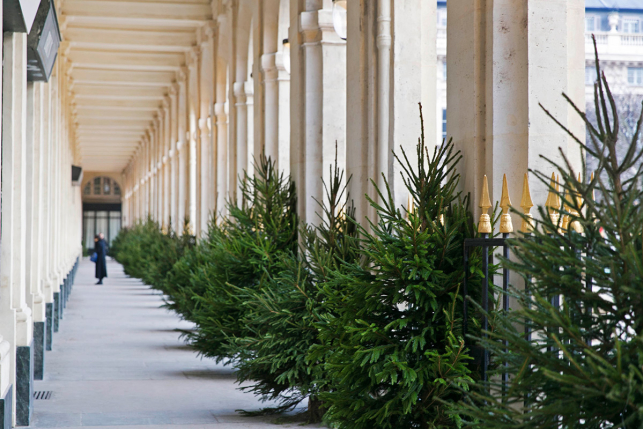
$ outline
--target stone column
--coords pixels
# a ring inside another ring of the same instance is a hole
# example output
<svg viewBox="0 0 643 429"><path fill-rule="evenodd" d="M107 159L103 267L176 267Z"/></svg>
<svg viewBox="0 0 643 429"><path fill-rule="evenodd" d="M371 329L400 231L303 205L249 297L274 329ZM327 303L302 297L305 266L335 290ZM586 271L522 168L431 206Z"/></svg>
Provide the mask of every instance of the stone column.
<svg viewBox="0 0 643 429"><path fill-rule="evenodd" d="M290 175L290 130L291 126L290 117L290 99L291 95L290 68L290 56L289 47L285 47L283 51L276 54L275 59L275 65L277 70L278 108L278 153L277 164L280 170L286 175Z"/></svg>
<svg viewBox="0 0 643 429"><path fill-rule="evenodd" d="M228 145L227 136L228 138L227 125L228 123L226 102L219 102L215 104L215 110L217 133L217 199L216 212L219 217L227 215L226 205L226 201L228 189L228 183L227 166L228 156L227 151Z"/></svg>
<svg viewBox="0 0 643 429"><path fill-rule="evenodd" d="M199 120L200 151L199 155L200 173L200 193L199 197L200 203L199 223L200 227L198 235L202 236L207 232L209 213L210 200L213 194L211 187L212 180L211 176L212 170L210 151L211 143L211 125L209 126L211 119L209 117L200 119Z"/></svg>
<svg viewBox="0 0 643 429"><path fill-rule="evenodd" d="M580 107L584 106L584 2L580 0L530 0L519 2L508 0L485 1L450 0L448 4L447 47L448 51L447 132L464 154L460 167L464 189L473 196L472 207L478 212L482 175L488 175L492 202L500 198L503 174L507 174L511 199L516 204L521 200L523 175L530 169L551 172L551 168L541 155L560 161L559 147L568 156L577 171L580 167L580 150L567 134L546 116L538 104L542 104L581 139L585 136L583 124L560 95L565 91ZM534 202L541 205L546 201L547 187L533 178L530 184Z"/></svg>
<svg viewBox="0 0 643 429"><path fill-rule="evenodd" d="M158 179L156 162L157 162L156 156L157 138L156 127L153 120L153 123L148 131L149 141L148 152L149 190L150 195L149 210L150 217L154 220L157 220L157 214L156 210L157 206L157 183Z"/></svg>
<svg viewBox="0 0 643 429"><path fill-rule="evenodd" d="M254 173L255 146L254 139L254 85L252 81L253 80L245 82L244 89L246 97L247 132L247 141L246 143L247 157L245 169L251 177Z"/></svg>
<svg viewBox="0 0 643 429"><path fill-rule="evenodd" d="M163 154L162 160L164 173L163 176L164 180L163 187L163 192L164 196L163 201L163 224L167 226L168 230L172 228L170 221L171 215L171 181L170 177L171 173L171 162L170 153L172 145L171 128L171 116L170 111L171 101L169 97L165 97L163 104L163 119L164 131Z"/></svg>
<svg viewBox="0 0 643 429"><path fill-rule="evenodd" d="M294 93L292 109L299 110L290 117L295 125L302 128L291 137L292 146L300 146L292 152L291 169L297 182L299 205L299 212L303 220L313 225L319 222L317 201L322 201L324 197L322 176L326 177L329 167L334 163L337 144L337 157L340 168L344 168L345 160L346 115L346 44L335 32L332 21L332 1L328 0L306 2L304 10L299 11L299 20L297 24L300 34L292 38L294 50L299 50L299 40L301 36L301 50L293 58L293 86L301 84L302 92ZM298 78L294 79L294 74L301 74Z"/></svg>
<svg viewBox="0 0 643 429"><path fill-rule="evenodd" d="M43 119L42 123L43 135L43 148L42 152L43 158L43 171L41 175L43 194L43 206L39 213L42 231L52 231L53 227L53 209L52 178L51 171L53 167L52 144L52 83L45 84L43 106ZM52 234L42 234L40 245L40 253L43 265L42 278L42 288L45 300L46 324L45 342L46 350L52 350L53 338L54 312L54 296L55 282L53 276L52 255Z"/></svg>
<svg viewBox="0 0 643 429"><path fill-rule="evenodd" d="M245 89L246 82L236 82L234 85L234 91L236 115L235 114L236 124L236 161L235 176L230 176L230 183L235 185L235 189L237 189L237 200L240 204L241 193L238 191L240 183L239 177L242 177L247 168L248 162L248 118L247 101Z"/></svg>
<svg viewBox="0 0 643 429"><path fill-rule="evenodd" d="M0 278L0 402L4 407L4 411L12 411L14 407L13 394L14 396L13 375L15 370L14 366L15 348L15 313L12 307L12 290L9 282L5 282ZM13 422L13 416L5 416L3 423L4 427L11 427ZM0 76L2 76L4 82L4 70L0 68ZM0 265L5 265L3 258ZM0 240L0 251L2 242ZM0 104L4 101L0 99Z"/></svg>
<svg viewBox="0 0 643 429"><path fill-rule="evenodd" d="M179 230L178 209L178 157L176 153L176 149L178 141L178 84L174 83L170 88L169 96L170 100L170 148L168 152L170 169L170 214L172 227L178 234Z"/></svg>
<svg viewBox="0 0 643 429"><path fill-rule="evenodd" d="M260 134L255 131L255 158L262 152L275 162L280 171L289 174L290 164L290 51L287 36L282 28L282 19L286 18L282 14L288 15L288 10L281 10L281 0L266 0L258 6L261 18L257 20L256 34L262 33L263 37L255 39L255 50L257 54L255 61L255 76L255 104L260 107L255 115L257 124L261 124Z"/></svg>
<svg viewBox="0 0 643 429"><path fill-rule="evenodd" d="M177 150L179 178L178 187L178 213L179 231L182 231L185 218L186 218L186 206L188 194L188 183L187 170L188 154L189 148L186 148L185 140L187 131L186 126L187 113L186 110L187 106L186 81L186 74L182 71L179 81L178 108L178 135Z"/></svg>
<svg viewBox="0 0 643 429"><path fill-rule="evenodd" d="M188 197L189 215L191 227L191 231L196 234L199 230L198 203L197 197L199 194L198 189L199 167L197 158L199 151L199 133L197 115L199 104L199 81L198 76L199 52L195 47L190 53L188 81L188 99L189 141L189 192Z"/></svg>
<svg viewBox="0 0 643 429"><path fill-rule="evenodd" d="M392 155L393 150L400 155L401 145L412 162L415 158L415 148L420 135L419 102L423 104L425 132L429 149L435 145L436 63L436 4L420 0L378 0L374 2L359 0L348 2L347 73L348 77L347 94L348 110L352 118L347 125L347 175L352 176L349 193L356 206L356 217L366 224L366 218L375 219L375 212L364 197L365 193L375 198L376 194L370 181L375 179L380 189L385 189L384 178L388 181L397 205L407 205L407 191L400 177L402 173L400 167Z"/></svg>
<svg viewBox="0 0 643 429"><path fill-rule="evenodd" d="M26 251L26 159L27 117L27 89L26 72L27 68L26 49L27 35L23 33L5 33L4 42L3 113L2 176L2 237L0 241L0 302L4 301L0 315L1 334L11 343L12 355L17 357L14 365L11 369L11 376L14 380L16 412L15 424L28 424L30 419L33 384L33 360L32 356L33 324L31 309L27 306L26 297L25 268Z"/></svg>
<svg viewBox="0 0 643 429"><path fill-rule="evenodd" d="M227 214L226 205L228 194L228 114L227 91L227 65L221 58L217 58L216 66L216 83L215 92L216 102L214 106L214 113L216 120L216 188L216 206L215 211L216 215L219 219Z"/></svg>
<svg viewBox="0 0 643 429"><path fill-rule="evenodd" d="M42 255L40 250L43 245L42 239L44 235L41 228L41 219L45 213L43 213L42 178L44 164L42 155L43 135L43 103L45 88L43 83L29 83L27 87L28 94L27 99L28 106L27 111L29 122L27 129L27 159L26 163L27 171L27 193L29 197L27 201L26 225L27 237L26 261L27 267L26 271L27 303L32 312L34 323L34 378L42 381L44 373L45 327L45 298L42 291Z"/></svg>

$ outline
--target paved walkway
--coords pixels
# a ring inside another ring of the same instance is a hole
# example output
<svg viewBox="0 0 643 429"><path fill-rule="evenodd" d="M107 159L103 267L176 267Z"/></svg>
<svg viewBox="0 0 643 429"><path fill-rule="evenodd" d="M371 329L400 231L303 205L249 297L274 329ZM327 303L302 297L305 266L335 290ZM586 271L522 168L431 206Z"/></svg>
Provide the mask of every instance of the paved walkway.
<svg viewBox="0 0 643 429"><path fill-rule="evenodd" d="M98 429L139 429L150 428L231 429L290 428L298 425L275 426L270 418L247 418L237 415L236 409L256 410L262 406L253 395L238 391L231 370L206 359L201 359L179 339L178 329L189 329L190 325L160 307L162 297L138 280L126 277L118 263L108 262L109 277L103 286L94 286L93 264L85 260L80 265L74 288L58 332L54 337L54 350L46 354L45 380L35 382L35 391L53 391L50 400L35 400L33 428L67 428L92 427Z"/></svg>

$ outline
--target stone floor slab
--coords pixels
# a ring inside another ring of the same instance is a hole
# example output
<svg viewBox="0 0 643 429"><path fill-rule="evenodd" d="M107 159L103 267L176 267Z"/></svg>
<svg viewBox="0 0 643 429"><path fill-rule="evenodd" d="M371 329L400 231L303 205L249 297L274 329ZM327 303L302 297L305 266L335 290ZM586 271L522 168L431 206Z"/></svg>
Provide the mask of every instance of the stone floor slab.
<svg viewBox="0 0 643 429"><path fill-rule="evenodd" d="M274 417L260 418L245 418L236 413L237 409L256 410L269 404L262 404L252 395L240 392L231 369L207 359L202 359L179 338L182 330L193 329L192 325L180 320L173 314L164 309L161 295L139 281L125 276L119 264L108 261L108 277L102 286L94 285L93 264L84 259L80 264L75 286L53 344L53 351L47 352L44 381L35 381L35 391L47 390L54 392L50 400L36 400L32 428L148 429L178 428L195 429L252 429L301 427L295 424L274 426Z"/></svg>

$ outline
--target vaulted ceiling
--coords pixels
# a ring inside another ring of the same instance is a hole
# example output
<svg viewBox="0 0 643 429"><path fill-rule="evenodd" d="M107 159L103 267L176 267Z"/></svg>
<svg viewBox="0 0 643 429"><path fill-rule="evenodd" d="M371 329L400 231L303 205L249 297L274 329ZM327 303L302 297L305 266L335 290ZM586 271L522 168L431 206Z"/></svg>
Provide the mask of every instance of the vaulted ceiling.
<svg viewBox="0 0 643 429"><path fill-rule="evenodd" d="M197 42L197 29L213 18L209 0L62 0L60 20L66 57L71 61L72 106L76 129L76 136L83 167L88 171L121 172L130 160L158 112L164 98L186 60L186 55Z"/></svg>

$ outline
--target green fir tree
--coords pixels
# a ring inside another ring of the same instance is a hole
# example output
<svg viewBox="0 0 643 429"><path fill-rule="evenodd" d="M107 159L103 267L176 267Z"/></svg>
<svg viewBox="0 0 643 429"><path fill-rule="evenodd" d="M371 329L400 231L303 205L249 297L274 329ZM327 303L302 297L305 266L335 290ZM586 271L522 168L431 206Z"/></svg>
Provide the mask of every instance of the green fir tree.
<svg viewBox="0 0 643 429"><path fill-rule="evenodd" d="M472 380L471 362L461 332L462 301L461 288L465 274L463 262L463 239L475 236L475 228L468 207L468 198L457 191L459 178L455 170L460 155L449 141L428 155L423 132L417 148L417 163L411 162L403 151L402 158L396 158L402 169L404 182L416 207L409 212L396 207L389 189L378 189L381 204L369 199L378 214L378 222L370 224L370 230L361 229L363 258L357 263L350 263L332 274L324 286L326 312L319 329L327 348L325 368L332 383L321 396L329 407L326 418L333 427L349 429L449 428L458 426L458 418L448 413ZM480 284L479 265L474 261L468 282L473 287Z"/></svg>
<svg viewBox="0 0 643 429"><path fill-rule="evenodd" d="M562 166L551 163L561 175L559 197L565 204L551 216L546 207L539 206L540 219L532 236L511 240L511 248L516 260L504 261L505 265L524 280L528 288L517 287L511 290L519 305L507 315L495 318L496 324L489 337L481 341L496 362L507 362L507 368L499 366L489 382L475 387L459 411L473 428L643 428L643 252L641 236L643 232L642 180L643 176L643 152L639 141L643 113L639 118L634 136L626 153L618 153L616 149L620 130L617 108L596 55L597 81L595 85L595 102L598 121L595 125L565 96L567 100L584 120L589 131L589 142L583 143L565 128L584 150L600 162L593 180L579 180L567 158ZM504 369L511 375L506 387L501 384L500 373ZM546 173L536 172L537 177L549 184ZM561 227L569 220L569 226L566 231ZM551 192L556 193L556 186L550 187Z"/></svg>
<svg viewBox="0 0 643 429"><path fill-rule="evenodd" d="M229 216L218 225L212 223L207 240L203 245L207 247L205 253L196 257L202 260L190 274L192 299L196 301L191 309L190 319L196 323L197 330L188 334L189 342L203 355L228 362L237 360L240 352L232 342L235 338L253 336L245 319L247 308L244 304L245 294L240 294L238 290L261 290L270 275L277 273L282 259L296 251L298 239L297 229L299 221L296 211L296 195L294 183L288 178L278 172L273 161L262 157L256 166L254 176L245 175L241 188L242 203L238 205L230 202L228 206Z"/></svg>
<svg viewBox="0 0 643 429"><path fill-rule="evenodd" d="M319 320L323 296L319 292L330 271L342 271L346 262L355 262L360 256L355 223L348 219L354 215L353 205L348 205L343 173L336 167L330 171L330 180L327 184L324 203L320 202L319 225L303 225L300 230L302 245L300 251L284 256L275 275L271 275L262 289L239 289L237 293L244 298L246 311L243 321L252 334L235 340L238 358L235 364L238 381L253 383L243 389L259 395L265 400L277 400L281 406L260 411L274 413L289 410L308 398L308 407L304 417L307 422L321 422L324 410L318 394L330 384L323 367L324 361L317 358L309 359L312 348L321 346L316 324Z"/></svg>

